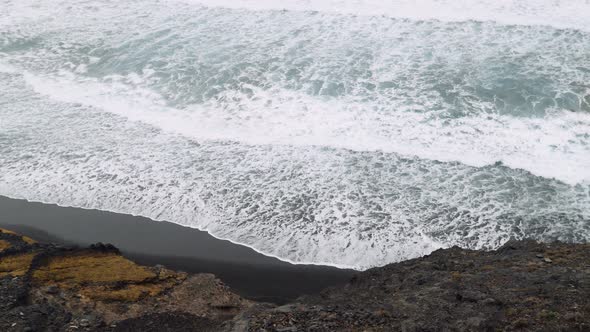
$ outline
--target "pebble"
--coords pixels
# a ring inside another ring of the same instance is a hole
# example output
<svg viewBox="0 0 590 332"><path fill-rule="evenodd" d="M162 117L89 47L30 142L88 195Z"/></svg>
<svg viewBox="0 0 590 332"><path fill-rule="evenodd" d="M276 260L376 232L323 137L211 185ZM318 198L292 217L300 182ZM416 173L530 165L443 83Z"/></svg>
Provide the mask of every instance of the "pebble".
<svg viewBox="0 0 590 332"><path fill-rule="evenodd" d="M574 313L567 313L564 317L566 320L570 321L574 321L583 319L582 315L577 312L572 312Z"/></svg>
<svg viewBox="0 0 590 332"><path fill-rule="evenodd" d="M544 262L548 263L552 263L552 260L549 258L544 258Z"/></svg>
<svg viewBox="0 0 590 332"><path fill-rule="evenodd" d="M49 286L46 290L47 293L50 294L58 294L59 292L59 288L57 286L53 285L51 286Z"/></svg>
<svg viewBox="0 0 590 332"><path fill-rule="evenodd" d="M497 304L497 301L495 299L491 298L487 298L482 301L482 303L485 305L492 305Z"/></svg>

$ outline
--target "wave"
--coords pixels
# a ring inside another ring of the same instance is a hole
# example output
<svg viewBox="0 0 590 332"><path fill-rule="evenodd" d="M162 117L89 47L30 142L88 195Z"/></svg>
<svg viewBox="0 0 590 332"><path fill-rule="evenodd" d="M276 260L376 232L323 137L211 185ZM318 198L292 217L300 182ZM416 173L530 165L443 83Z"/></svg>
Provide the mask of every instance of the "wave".
<svg viewBox="0 0 590 332"><path fill-rule="evenodd" d="M12 66L9 65L4 63L0 62L0 73L10 74L13 73L17 73L17 69Z"/></svg>
<svg viewBox="0 0 590 332"><path fill-rule="evenodd" d="M124 121L120 116L74 102L55 101L34 93L21 76L12 75L10 80L2 80L2 88L13 101L10 109L0 107L0 194L32 200L139 215L206 230L216 236L250 246L259 251L291 262L325 264L361 269L424 255L438 248L456 245L472 248L493 248L512 238L560 239L566 241L587 241L590 233L590 197L585 186L572 186L499 165L472 167L457 163L444 163L370 151L354 151L314 146L251 145L221 141L197 141L137 122Z"/></svg>
<svg viewBox="0 0 590 332"><path fill-rule="evenodd" d="M522 118L506 115L477 114L472 116L450 119L433 117L427 113L404 111L383 113L370 111L371 105L346 100L328 101L282 90L255 92L254 97L234 93L232 107L218 103L210 102L183 111L166 106L166 100L156 92L119 82L104 83L94 79L78 77L72 74L56 78L36 76L28 73L24 77L35 91L60 101L96 107L138 121L142 121L166 130L202 140L234 141L254 145L312 145L363 151L380 151L446 162L458 161L470 166L481 167L499 162L511 168L523 169L540 176L558 179L570 184L590 183L590 148L586 138L590 129L590 114L558 110L541 118Z"/></svg>
<svg viewBox="0 0 590 332"><path fill-rule="evenodd" d="M413 13L409 2L344 1L222 2L194 4L171 1L5 1L9 10L0 12L0 172L0 194L51 203L134 214L194 227L291 262L331 264L362 269L423 255L441 247L456 245L472 248L495 248L510 238L530 237L543 240L586 241L590 238L590 135L590 35L581 24L585 2L471 1L463 8L453 7L467 2L415 2L438 11ZM495 15L517 22L511 25L485 20ZM405 11L418 19L396 18Z"/></svg>
<svg viewBox="0 0 590 332"><path fill-rule="evenodd" d="M549 0L286 0L171 0L202 5L208 7L238 8L258 11L263 10L315 11L327 13L368 16L383 16L416 20L438 20L450 22L470 21L491 21L504 24L519 25L547 25L559 28L584 29L588 31L590 27L588 16L590 9L590 3L585 0L557 1Z"/></svg>

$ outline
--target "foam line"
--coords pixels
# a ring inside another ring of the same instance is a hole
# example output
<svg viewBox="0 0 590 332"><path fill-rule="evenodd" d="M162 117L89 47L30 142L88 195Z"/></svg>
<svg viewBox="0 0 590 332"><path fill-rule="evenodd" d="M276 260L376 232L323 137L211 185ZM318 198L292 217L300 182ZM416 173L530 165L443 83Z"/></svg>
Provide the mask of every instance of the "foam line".
<svg viewBox="0 0 590 332"><path fill-rule="evenodd" d="M273 145L251 145L221 141L198 141L140 122L130 122L118 115L97 108L32 94L23 77L12 76L10 81L3 81L3 90L13 101L13 108L0 107L0 139L0 194L68 206L91 208L144 216L156 220L165 220L207 231L217 237L248 245L263 253L290 261L352 267L360 269L421 256L441 247L456 245L472 248L495 248L510 238L530 237L548 240L587 241L590 234L590 197L586 186L572 186L499 165L472 167L457 163L444 163L415 158L404 158L394 153L359 151L311 146Z"/></svg>
<svg viewBox="0 0 590 332"><path fill-rule="evenodd" d="M88 105L190 137L207 141L230 141L256 145L273 145L321 146L359 151L380 151L446 162L458 161L471 166L480 167L498 162L515 169L523 169L547 178L555 178L570 184L590 183L590 147L583 138L590 130L590 114L562 111L534 119L482 114L454 119L432 119L428 114L413 112L371 113L365 105L346 101L328 102L280 90L272 92L272 97L262 90L257 98L241 98L246 104L241 104L243 116L236 109L210 102L188 112L165 106L165 100L154 91L128 86L121 83L107 84L86 78L81 82L63 77L57 79L45 78L26 73L25 78L35 91L60 101ZM264 106L272 99L272 110Z"/></svg>
<svg viewBox="0 0 590 332"><path fill-rule="evenodd" d="M434 19L448 22L475 21L491 21L504 24L519 25L548 25L559 28L589 29L588 14L590 10L590 3L585 0L557 1L547 0L286 0L172 0L202 5L208 7L238 8L259 11L268 10L315 11L327 13L368 16L385 16L395 18L405 18L415 20L429 20Z"/></svg>
<svg viewBox="0 0 590 332"><path fill-rule="evenodd" d="M344 0L229 1L83 0L7 0L0 16L0 194L29 200L132 214L194 227L290 262L325 264L361 269L420 256L442 247L457 245L473 249L496 248L512 237L584 242L590 240L590 39L587 1L429 0L408 1Z"/></svg>

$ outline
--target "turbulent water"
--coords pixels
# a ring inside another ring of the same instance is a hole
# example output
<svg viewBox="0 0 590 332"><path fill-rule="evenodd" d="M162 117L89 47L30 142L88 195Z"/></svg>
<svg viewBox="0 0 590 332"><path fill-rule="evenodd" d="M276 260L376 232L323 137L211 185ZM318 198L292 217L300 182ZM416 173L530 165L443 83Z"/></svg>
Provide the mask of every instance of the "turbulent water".
<svg viewBox="0 0 590 332"><path fill-rule="evenodd" d="M111 0L0 0L0 194L32 200L135 214L195 227L289 261L364 268L415 257L441 247L494 248L511 238L531 237L543 240L590 241L590 0L205 0L199 1Z"/></svg>

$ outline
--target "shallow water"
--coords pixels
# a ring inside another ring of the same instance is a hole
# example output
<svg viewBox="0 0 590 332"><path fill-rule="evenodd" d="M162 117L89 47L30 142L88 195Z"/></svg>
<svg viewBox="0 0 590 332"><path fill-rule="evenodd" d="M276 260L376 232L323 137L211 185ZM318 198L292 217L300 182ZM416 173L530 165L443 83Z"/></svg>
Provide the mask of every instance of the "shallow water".
<svg viewBox="0 0 590 332"><path fill-rule="evenodd" d="M471 248L494 248L512 237L587 242L590 238L590 35L590 1L498 1L476 0L450 1L297 0L151 1L5 1L0 3L0 195L139 215L195 227L289 261L364 268L419 256L437 248L458 245Z"/></svg>

